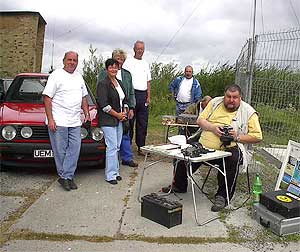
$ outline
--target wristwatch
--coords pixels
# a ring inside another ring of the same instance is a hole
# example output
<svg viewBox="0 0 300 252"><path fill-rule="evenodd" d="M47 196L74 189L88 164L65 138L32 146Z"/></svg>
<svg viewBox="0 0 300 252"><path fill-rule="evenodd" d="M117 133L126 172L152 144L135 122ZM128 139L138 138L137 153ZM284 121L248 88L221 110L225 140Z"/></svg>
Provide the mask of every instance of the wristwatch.
<svg viewBox="0 0 300 252"><path fill-rule="evenodd" d="M237 136L235 142L239 143L240 141L240 136Z"/></svg>

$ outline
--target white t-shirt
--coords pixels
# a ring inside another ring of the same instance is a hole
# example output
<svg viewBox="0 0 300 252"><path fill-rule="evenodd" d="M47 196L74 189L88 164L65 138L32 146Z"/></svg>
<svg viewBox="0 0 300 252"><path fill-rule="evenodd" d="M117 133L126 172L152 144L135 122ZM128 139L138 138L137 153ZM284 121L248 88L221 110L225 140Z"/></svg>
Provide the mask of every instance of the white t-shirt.
<svg viewBox="0 0 300 252"><path fill-rule="evenodd" d="M75 71L75 72L71 74L67 72L63 69L58 69L53 72L49 77L45 88L42 95L46 95L52 98L52 114L57 126L69 127L73 127L80 126L82 123L80 119L80 115L82 102L82 98L88 94L85 84L81 74ZM46 118L46 124L48 124L47 116Z"/></svg>
<svg viewBox="0 0 300 252"><path fill-rule="evenodd" d="M191 91L193 82L193 78L188 79L184 78L181 84L177 95L177 99L175 99L179 102L186 103L191 101Z"/></svg>
<svg viewBox="0 0 300 252"><path fill-rule="evenodd" d="M119 83L118 84L117 88L116 86L117 93L118 91L120 102L120 107L122 112L122 106L123 108L122 104L123 106L123 101L125 97L125 95L122 88L121 87Z"/></svg>
<svg viewBox="0 0 300 252"><path fill-rule="evenodd" d="M202 107L202 102L200 102L199 107L200 105L199 110L199 114L203 112L204 109Z"/></svg>
<svg viewBox="0 0 300 252"><path fill-rule="evenodd" d="M122 81L122 77L121 70L118 70L116 77L118 79Z"/></svg>
<svg viewBox="0 0 300 252"><path fill-rule="evenodd" d="M149 64L143 59L139 60L133 57L132 58L128 58L124 63L123 68L127 70L131 73L132 77L132 81L134 89L137 90L143 91L147 90L147 82L151 80L151 74Z"/></svg>

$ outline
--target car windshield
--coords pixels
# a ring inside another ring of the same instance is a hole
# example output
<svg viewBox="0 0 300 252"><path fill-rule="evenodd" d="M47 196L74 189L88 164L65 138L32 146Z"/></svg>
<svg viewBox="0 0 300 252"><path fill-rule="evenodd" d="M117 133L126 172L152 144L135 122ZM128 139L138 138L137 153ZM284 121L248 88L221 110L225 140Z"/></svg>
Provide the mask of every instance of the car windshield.
<svg viewBox="0 0 300 252"><path fill-rule="evenodd" d="M3 79L3 83L4 91L6 92L8 89L13 80L14 79Z"/></svg>
<svg viewBox="0 0 300 252"><path fill-rule="evenodd" d="M0 81L0 92L4 92L5 91L4 86L4 82L1 78Z"/></svg>
<svg viewBox="0 0 300 252"><path fill-rule="evenodd" d="M11 102L11 101L15 102L28 103L42 103L42 92L45 86L47 81L46 77L17 77L10 86L7 92L7 94L5 100Z"/></svg>
<svg viewBox="0 0 300 252"><path fill-rule="evenodd" d="M6 102L29 103L43 103L43 98L42 93L46 85L48 76L43 76L41 77L17 77L13 82L9 88L6 95L5 100ZM90 93L89 89L88 100L88 104L91 105L95 105L95 103L93 99L90 94Z"/></svg>

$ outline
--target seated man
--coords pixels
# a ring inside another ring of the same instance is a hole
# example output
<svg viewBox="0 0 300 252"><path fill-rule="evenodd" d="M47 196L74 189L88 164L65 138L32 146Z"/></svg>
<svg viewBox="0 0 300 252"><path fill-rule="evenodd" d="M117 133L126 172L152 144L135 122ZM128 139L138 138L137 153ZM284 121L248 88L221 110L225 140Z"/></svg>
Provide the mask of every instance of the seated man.
<svg viewBox="0 0 300 252"><path fill-rule="evenodd" d="M203 98L195 103L194 103L187 107L183 114L188 114L199 115L205 108L209 102L211 99L212 101L212 97L208 96L204 96Z"/></svg>
<svg viewBox="0 0 300 252"><path fill-rule="evenodd" d="M205 109L200 115L197 121L198 125L203 129L199 142L207 148L219 150L224 150L232 153L232 156L225 158L225 162L229 195L229 200L234 196L235 189L240 163L247 167L249 160L249 154L248 145L260 142L262 139L262 134L257 113L249 104L241 100L241 88L237 85L233 84L225 88L224 97L217 97L211 100ZM188 186L186 165L183 161L179 161L177 167L174 177L174 181L172 186L162 188L162 191L168 191L172 187L173 192L179 192L183 193L187 191L187 184ZM219 211L225 207L227 202L226 195L226 190L224 177L219 171L217 176L218 184L218 189L215 195L215 202L211 209L215 212ZM229 132L229 136L232 136L232 141L226 143L221 141L221 136L224 135L222 130L225 125L229 125L233 128ZM211 164L219 165L220 169L224 169L222 159L210 161ZM200 167L201 163L193 163L193 173Z"/></svg>

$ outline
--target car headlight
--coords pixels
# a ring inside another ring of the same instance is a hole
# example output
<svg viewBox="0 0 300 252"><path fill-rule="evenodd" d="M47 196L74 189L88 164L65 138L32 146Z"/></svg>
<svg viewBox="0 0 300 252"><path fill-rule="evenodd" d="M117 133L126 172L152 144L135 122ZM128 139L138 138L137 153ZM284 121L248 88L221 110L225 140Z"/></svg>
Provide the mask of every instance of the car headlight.
<svg viewBox="0 0 300 252"><path fill-rule="evenodd" d="M16 131L15 127L9 125L4 127L3 126L2 133L2 137L6 140L11 140L15 138L17 132Z"/></svg>
<svg viewBox="0 0 300 252"><path fill-rule="evenodd" d="M26 139L31 137L33 133L32 129L29 127L23 127L21 130L21 135L23 138L27 138Z"/></svg>
<svg viewBox="0 0 300 252"><path fill-rule="evenodd" d="M99 128L93 128L91 131L92 139L96 141L98 141L102 140L103 136L103 131Z"/></svg>
<svg viewBox="0 0 300 252"><path fill-rule="evenodd" d="M81 139L85 139L88 135L88 132L86 128L81 127Z"/></svg>

